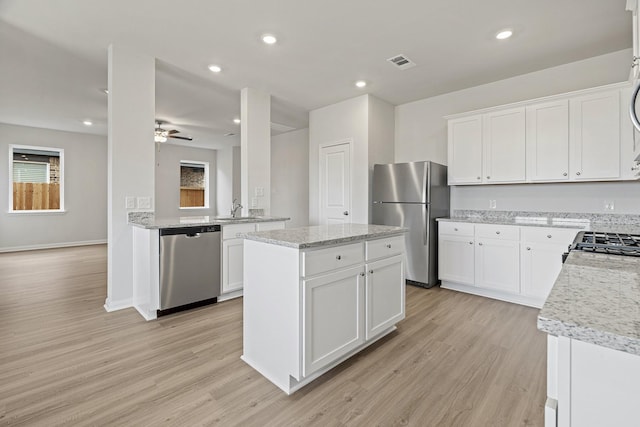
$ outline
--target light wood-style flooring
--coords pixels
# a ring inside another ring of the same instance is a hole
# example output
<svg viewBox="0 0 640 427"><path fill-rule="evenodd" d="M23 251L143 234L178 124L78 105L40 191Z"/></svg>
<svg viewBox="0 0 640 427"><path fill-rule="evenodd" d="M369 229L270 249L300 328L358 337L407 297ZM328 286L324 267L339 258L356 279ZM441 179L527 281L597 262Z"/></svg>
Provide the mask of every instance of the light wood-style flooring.
<svg viewBox="0 0 640 427"><path fill-rule="evenodd" d="M242 349L242 298L146 322L132 308L107 314L103 307L106 294L106 246L96 246L0 254L0 425L21 426L91 425L144 426L168 425L275 426L542 426L546 381L545 372L546 336L535 329L537 310L442 289L407 288L407 318L398 325L398 330L289 397L240 360Z"/></svg>

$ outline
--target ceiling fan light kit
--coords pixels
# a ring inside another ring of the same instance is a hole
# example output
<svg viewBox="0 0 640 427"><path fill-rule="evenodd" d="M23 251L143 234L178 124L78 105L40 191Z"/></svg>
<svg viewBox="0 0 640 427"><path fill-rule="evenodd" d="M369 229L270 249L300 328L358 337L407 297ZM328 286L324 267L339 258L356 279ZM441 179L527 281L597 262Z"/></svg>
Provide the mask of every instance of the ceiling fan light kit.
<svg viewBox="0 0 640 427"><path fill-rule="evenodd" d="M162 129L161 125L166 122L156 122L155 127L154 137L154 141L161 143L167 142L168 138L180 139L192 142L193 138L186 136L181 136L177 135L179 131L174 129L170 130Z"/></svg>

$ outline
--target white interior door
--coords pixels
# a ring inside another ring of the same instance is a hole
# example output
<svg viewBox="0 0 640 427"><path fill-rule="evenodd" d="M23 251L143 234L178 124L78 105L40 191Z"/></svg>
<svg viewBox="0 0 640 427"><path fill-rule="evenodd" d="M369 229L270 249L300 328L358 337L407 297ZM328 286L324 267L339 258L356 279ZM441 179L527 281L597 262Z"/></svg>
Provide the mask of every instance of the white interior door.
<svg viewBox="0 0 640 427"><path fill-rule="evenodd" d="M351 222L351 143L348 142L329 145L322 145L320 148L320 174L320 224L342 224Z"/></svg>

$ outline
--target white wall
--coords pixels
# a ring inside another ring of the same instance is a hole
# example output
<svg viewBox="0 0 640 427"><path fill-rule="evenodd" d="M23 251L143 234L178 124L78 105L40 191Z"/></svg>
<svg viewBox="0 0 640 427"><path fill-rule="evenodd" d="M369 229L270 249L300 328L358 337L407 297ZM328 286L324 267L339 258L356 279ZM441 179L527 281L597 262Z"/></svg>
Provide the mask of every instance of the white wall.
<svg viewBox="0 0 640 427"><path fill-rule="evenodd" d="M155 193L156 205L155 214L157 218L166 217L194 216L207 215L215 215L217 202L216 191L216 150L196 148L169 144L159 144L156 154ZM184 160L209 162L209 209L180 209L180 163Z"/></svg>
<svg viewBox="0 0 640 427"><path fill-rule="evenodd" d="M352 222L357 223L368 223L368 169L365 159L368 159L368 101L369 95L364 95L311 111L309 116L309 224L319 224L319 148L321 144L341 141L347 139L353 139L352 180L352 206L351 210Z"/></svg>
<svg viewBox="0 0 640 427"><path fill-rule="evenodd" d="M618 82L627 80L632 56L631 48L616 52L511 78L397 106L395 112L396 123L395 138L395 162L429 160L447 164L447 130L444 116L467 111ZM640 213L640 186L627 183L578 183L574 184L544 184L477 186L463 186L451 187L451 209L488 209L488 199L495 199L499 210L561 211L572 212L601 212L602 195L610 193L620 200L614 212L629 212Z"/></svg>
<svg viewBox="0 0 640 427"><path fill-rule="evenodd" d="M72 244L95 243L105 243L107 238L107 137L4 124L0 124L0 251L4 251L61 246ZM9 214L9 179L8 172L10 144L43 146L64 149L64 196L66 213L40 214Z"/></svg>
<svg viewBox="0 0 640 427"><path fill-rule="evenodd" d="M395 123L394 114L395 110L394 106L373 96L369 96L368 138L369 142L368 146L369 154L369 183L372 184L373 174L373 167L375 164L394 163L394 143ZM373 198L372 189L372 185L369 185L369 198L367 203L369 208L369 218L371 218L372 212L372 202Z"/></svg>
<svg viewBox="0 0 640 427"><path fill-rule="evenodd" d="M309 173L308 169L309 153L309 129L302 129L289 132L272 137L271 146L271 216L285 216L292 219L285 224L288 228L309 225Z"/></svg>

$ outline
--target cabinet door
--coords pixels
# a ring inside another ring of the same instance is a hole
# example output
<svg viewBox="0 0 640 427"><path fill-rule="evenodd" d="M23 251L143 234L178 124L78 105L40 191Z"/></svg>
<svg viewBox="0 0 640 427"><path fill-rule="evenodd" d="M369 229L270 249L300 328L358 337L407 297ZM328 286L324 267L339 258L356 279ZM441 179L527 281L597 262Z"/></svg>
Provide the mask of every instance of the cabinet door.
<svg viewBox="0 0 640 427"><path fill-rule="evenodd" d="M477 242L475 253L475 286L513 293L519 293L520 289L519 242L510 240L482 239Z"/></svg>
<svg viewBox="0 0 640 427"><path fill-rule="evenodd" d="M361 266L359 266L321 276L307 280L303 280L303 338L303 376L307 376L337 360L363 343L365 339L364 290L364 273Z"/></svg>
<svg viewBox="0 0 640 427"><path fill-rule="evenodd" d="M574 180L611 179L620 177L620 117L619 90L572 98L570 102L570 178Z"/></svg>
<svg viewBox="0 0 640 427"><path fill-rule="evenodd" d="M569 180L569 113L568 100L557 101L527 106L526 111L526 142L527 180L534 181L553 181Z"/></svg>
<svg viewBox="0 0 640 427"><path fill-rule="evenodd" d="M368 340L405 318L405 286L403 260L402 255L389 258L367 264L366 268L367 272L365 289L366 301L366 339Z"/></svg>
<svg viewBox="0 0 640 427"><path fill-rule="evenodd" d="M479 115L449 120L448 125L448 180L449 184L480 184L482 180L482 117Z"/></svg>
<svg viewBox="0 0 640 427"><path fill-rule="evenodd" d="M483 179L484 183L520 182L525 180L525 109L522 107L490 113L483 115L483 168L484 174Z"/></svg>
<svg viewBox="0 0 640 427"><path fill-rule="evenodd" d="M438 271L440 280L472 285L474 284L474 242L473 237L439 234L438 257Z"/></svg>
<svg viewBox="0 0 640 427"><path fill-rule="evenodd" d="M567 246L563 244L546 244L530 242L523 242L521 245L521 293L526 296L540 299L542 303L547 297L562 267L562 254L567 250Z"/></svg>
<svg viewBox="0 0 640 427"><path fill-rule="evenodd" d="M222 258L222 280L221 293L226 293L242 289L243 287L243 239L231 239L223 241L222 246L223 251Z"/></svg>

